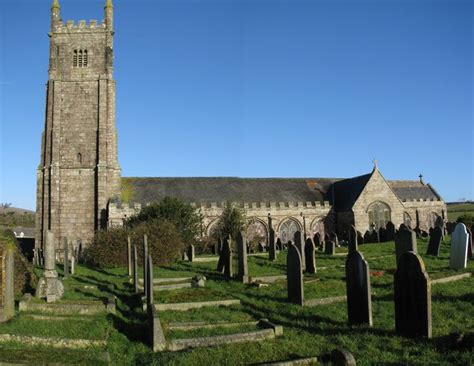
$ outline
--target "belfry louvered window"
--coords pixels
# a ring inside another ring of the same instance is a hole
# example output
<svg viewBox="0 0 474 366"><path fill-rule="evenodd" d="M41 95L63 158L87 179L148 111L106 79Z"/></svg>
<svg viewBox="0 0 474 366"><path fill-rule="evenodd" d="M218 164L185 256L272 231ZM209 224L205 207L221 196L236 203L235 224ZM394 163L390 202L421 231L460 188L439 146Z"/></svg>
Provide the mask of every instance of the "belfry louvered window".
<svg viewBox="0 0 474 366"><path fill-rule="evenodd" d="M88 51L86 50L74 50L73 55L73 67L87 67L88 65Z"/></svg>

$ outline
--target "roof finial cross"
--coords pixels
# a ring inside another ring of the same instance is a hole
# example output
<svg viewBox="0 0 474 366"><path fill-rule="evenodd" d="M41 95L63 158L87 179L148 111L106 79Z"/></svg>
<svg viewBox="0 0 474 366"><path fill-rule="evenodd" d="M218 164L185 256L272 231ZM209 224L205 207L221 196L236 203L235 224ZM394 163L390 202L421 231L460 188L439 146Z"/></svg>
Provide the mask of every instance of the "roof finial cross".
<svg viewBox="0 0 474 366"><path fill-rule="evenodd" d="M423 179L423 175L420 173L419 177L420 181L420 183L424 184Z"/></svg>
<svg viewBox="0 0 474 366"><path fill-rule="evenodd" d="M377 169L378 167L378 162L375 158L373 161L374 167L374 169Z"/></svg>

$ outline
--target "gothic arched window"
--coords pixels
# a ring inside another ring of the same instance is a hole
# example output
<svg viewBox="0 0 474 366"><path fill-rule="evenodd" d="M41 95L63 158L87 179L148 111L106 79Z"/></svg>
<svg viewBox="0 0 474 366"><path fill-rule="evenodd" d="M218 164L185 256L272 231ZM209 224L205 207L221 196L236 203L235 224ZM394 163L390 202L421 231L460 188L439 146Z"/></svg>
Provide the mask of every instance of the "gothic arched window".
<svg viewBox="0 0 474 366"><path fill-rule="evenodd" d="M261 221L255 220L251 222L246 231L247 238L248 242L255 244L262 243L266 243L267 241L267 231L266 227Z"/></svg>
<svg viewBox="0 0 474 366"><path fill-rule="evenodd" d="M320 218L314 220L311 227L311 231L313 236L318 232L323 239L325 235L325 225L324 218Z"/></svg>
<svg viewBox="0 0 474 366"><path fill-rule="evenodd" d="M283 222L280 226L279 231L279 237L282 243L286 243L289 241L293 241L295 232L300 230L300 225L293 219L287 219L287 220Z"/></svg>
<svg viewBox="0 0 474 366"><path fill-rule="evenodd" d="M376 201L370 205L367 211L368 215L369 225L369 229L375 225L375 229L379 230L382 226L384 229L388 221L391 221L391 211L389 206L385 203L380 201Z"/></svg>

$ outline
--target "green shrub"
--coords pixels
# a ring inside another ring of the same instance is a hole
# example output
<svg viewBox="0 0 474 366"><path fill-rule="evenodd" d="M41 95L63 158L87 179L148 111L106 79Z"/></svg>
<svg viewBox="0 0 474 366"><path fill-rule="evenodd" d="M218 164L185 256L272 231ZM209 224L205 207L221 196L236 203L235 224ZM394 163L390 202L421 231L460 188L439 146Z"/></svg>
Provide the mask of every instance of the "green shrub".
<svg viewBox="0 0 474 366"><path fill-rule="evenodd" d="M33 266L22 253L18 246L16 238L11 230L0 231L0 249L2 252L6 250L12 250L14 253L14 285L15 297L20 298L24 292L32 292L36 286L38 279L34 272Z"/></svg>
<svg viewBox="0 0 474 366"><path fill-rule="evenodd" d="M229 236L234 239L236 238L238 232L243 228L245 224L245 220L243 211L237 207L233 207L229 202L227 204L221 215L217 224L218 228L216 232L216 235L222 238Z"/></svg>
<svg viewBox="0 0 474 366"><path fill-rule="evenodd" d="M458 217L456 222L458 223L462 222L463 223L470 228L474 225L474 215L472 214L464 214Z"/></svg>
<svg viewBox="0 0 474 366"><path fill-rule="evenodd" d="M106 231L102 230L96 233L90 245L85 249L84 256L85 263L103 268L121 266L127 265L127 238L129 234L130 236L133 251L133 245L137 245L137 252L140 263L142 263L143 243L143 236L147 233L148 251L152 256L154 265L168 265L180 257L184 249L184 244L180 234L172 222L161 220L154 220L141 223L131 228L127 227L119 228L111 228Z"/></svg>

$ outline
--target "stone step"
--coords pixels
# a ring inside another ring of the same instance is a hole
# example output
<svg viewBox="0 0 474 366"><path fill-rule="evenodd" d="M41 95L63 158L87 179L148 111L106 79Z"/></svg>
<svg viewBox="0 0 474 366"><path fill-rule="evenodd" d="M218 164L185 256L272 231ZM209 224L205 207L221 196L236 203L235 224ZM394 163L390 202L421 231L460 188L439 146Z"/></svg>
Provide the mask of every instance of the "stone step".
<svg viewBox="0 0 474 366"><path fill-rule="evenodd" d="M115 297L110 295L104 303L100 301L78 302L59 302L55 303L35 302L30 294L25 294L19 305L19 312L25 312L27 311L38 312L60 314L87 315L92 315L100 313L110 313L115 314L116 310Z"/></svg>
<svg viewBox="0 0 474 366"><path fill-rule="evenodd" d="M11 334L0 334L0 343L16 342L18 343L35 346L44 346L56 348L65 348L76 349L92 347L105 347L107 342L104 340L76 339L69 339L48 337L30 336L26 336Z"/></svg>

